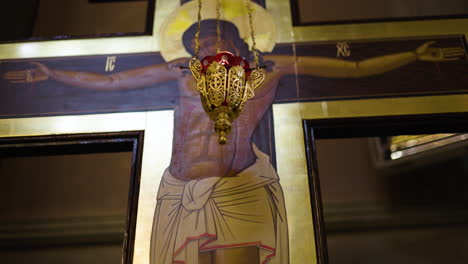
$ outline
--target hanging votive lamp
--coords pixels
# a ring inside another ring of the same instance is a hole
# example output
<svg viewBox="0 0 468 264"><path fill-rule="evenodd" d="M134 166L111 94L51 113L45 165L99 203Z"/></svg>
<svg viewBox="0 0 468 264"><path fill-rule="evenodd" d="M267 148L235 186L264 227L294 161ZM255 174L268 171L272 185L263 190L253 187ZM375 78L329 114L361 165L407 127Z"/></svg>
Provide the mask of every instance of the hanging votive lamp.
<svg viewBox="0 0 468 264"><path fill-rule="evenodd" d="M227 51L219 51L219 43L220 39L219 24L217 32L218 36L218 54L211 56L207 56L200 61L198 58L200 26L200 20L201 0L199 0L199 11L197 32L195 36L195 55L190 62L190 70L196 81L197 90L199 91L202 105L209 118L214 121L214 131L219 134L219 144L226 144L228 134L231 130L231 123L241 114L248 99L254 98L254 90L262 83L265 78L264 70L258 67L258 56L255 47L255 41L252 23L250 1L247 2L247 8L249 15L250 28L253 42L252 50L255 58L255 67L251 69L247 60L242 57L234 55ZM219 11L217 19L219 22ZM217 10L220 9L218 3Z"/></svg>

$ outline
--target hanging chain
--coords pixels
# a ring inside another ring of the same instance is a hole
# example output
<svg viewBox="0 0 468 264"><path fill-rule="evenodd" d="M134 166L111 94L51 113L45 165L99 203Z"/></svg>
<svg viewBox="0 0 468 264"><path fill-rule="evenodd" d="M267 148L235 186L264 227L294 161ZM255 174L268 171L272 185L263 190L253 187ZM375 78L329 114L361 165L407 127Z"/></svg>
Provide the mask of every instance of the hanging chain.
<svg viewBox="0 0 468 264"><path fill-rule="evenodd" d="M256 47L255 33L253 25L252 12L253 10L251 6L250 0L246 0L246 5L248 13L250 30L251 31L252 45L252 50L254 57L255 68L258 68L258 64L259 60L258 57L258 53ZM195 35L195 57L198 59L199 50L200 44L199 40L201 23L201 18L202 0L198 0L198 16L197 31ZM217 34L217 41L216 45L218 54L220 51L220 41L221 43L220 25L219 21L220 17L220 0L217 0L216 4Z"/></svg>
<svg viewBox="0 0 468 264"><path fill-rule="evenodd" d="M253 25L252 12L253 10L251 6L251 2L250 0L246 0L246 5L248 13L250 29L251 33L252 43L252 51L254 55L254 58L255 68L258 68L259 61L257 52L256 45L255 34Z"/></svg>
<svg viewBox="0 0 468 264"><path fill-rule="evenodd" d="M216 43L217 53L220 53L221 34L220 29L220 0L216 0L216 25L217 41Z"/></svg>
<svg viewBox="0 0 468 264"><path fill-rule="evenodd" d="M195 58L199 59L198 58L200 44L199 40L201 23L201 14L202 4L202 0L198 0L198 16L197 27L197 31L195 35Z"/></svg>

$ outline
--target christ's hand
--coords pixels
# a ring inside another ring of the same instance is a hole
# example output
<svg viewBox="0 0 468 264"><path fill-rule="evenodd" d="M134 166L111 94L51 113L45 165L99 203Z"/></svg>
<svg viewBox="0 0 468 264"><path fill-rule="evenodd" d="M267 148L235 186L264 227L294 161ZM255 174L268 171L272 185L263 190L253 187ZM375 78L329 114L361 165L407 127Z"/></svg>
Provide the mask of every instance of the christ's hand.
<svg viewBox="0 0 468 264"><path fill-rule="evenodd" d="M432 41L425 43L416 49L416 53L419 61L431 61L435 62L442 61L450 61L459 60L465 58L466 54L464 49L459 47L447 48L437 48L430 46L436 42Z"/></svg>
<svg viewBox="0 0 468 264"><path fill-rule="evenodd" d="M15 71L9 71L4 74L4 79L5 79L11 83L30 83L48 80L50 75L51 71L48 67L40 63L34 62L30 63L38 67L35 68Z"/></svg>

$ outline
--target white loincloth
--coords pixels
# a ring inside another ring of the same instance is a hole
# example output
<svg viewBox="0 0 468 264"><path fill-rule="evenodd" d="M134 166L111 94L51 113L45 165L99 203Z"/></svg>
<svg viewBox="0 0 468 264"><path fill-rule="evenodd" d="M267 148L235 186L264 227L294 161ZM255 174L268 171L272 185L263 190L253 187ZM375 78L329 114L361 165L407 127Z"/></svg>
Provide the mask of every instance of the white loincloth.
<svg viewBox="0 0 468 264"><path fill-rule="evenodd" d="M270 163L269 157L253 146L257 159L255 164L241 172L237 176L228 178L212 177L185 182L174 178L167 169L163 176L158 193L157 202L153 225L150 259L150 264L198 264L198 256L199 252L228 248L250 246L258 246L260 253L259 264L289 264L288 240L286 215L283 195L276 172Z"/></svg>

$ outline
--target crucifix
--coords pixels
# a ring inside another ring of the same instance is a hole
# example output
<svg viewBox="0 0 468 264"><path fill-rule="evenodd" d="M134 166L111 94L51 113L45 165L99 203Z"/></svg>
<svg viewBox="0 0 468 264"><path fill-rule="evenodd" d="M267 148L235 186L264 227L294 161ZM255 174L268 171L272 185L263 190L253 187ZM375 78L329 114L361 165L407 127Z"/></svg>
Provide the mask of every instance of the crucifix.
<svg viewBox="0 0 468 264"><path fill-rule="evenodd" d="M311 76L330 79L356 79L379 75L418 61L444 61L464 57L464 52L458 48L435 48L432 42L421 43L416 49L392 53L356 61L319 56L298 56L270 53L275 45L274 30L267 31L274 27L273 19L263 7L253 4L253 17L261 20L265 30L256 32L260 35L271 35L258 48L262 53L258 59L266 66L265 80L255 90L255 96L246 104L242 115L232 122L231 130L224 145L218 144L219 137L213 129L213 121L205 113L195 81L188 70L180 70L180 66L187 66L196 49L194 37L198 33L200 45L199 53L201 58L216 54L218 49L229 51L234 55L244 57L251 62L252 52L246 42L242 26L235 17L216 19L210 17L200 21L200 30L194 20L187 23L187 15L196 8L197 2L192 1L180 7L168 19L163 32L162 54L165 62L125 70L108 75L82 71L70 71L52 67L46 63L35 62L33 67L27 70L9 71L4 75L5 80L15 85L36 83L52 80L63 85L105 92L122 92L151 86L157 90L165 83L172 82L178 95L177 103L174 107L174 136L171 162L163 176L163 182L158 194L158 205L154 220L153 237L151 248L151 263L188 263L195 260L200 263L258 263L259 259L273 263L288 263L286 217L279 179L270 161L270 157L253 143L254 132L275 100L281 79L288 76ZM234 10L243 5L243 1L228 1L236 5L225 10ZM181 57L174 55L179 49L190 55ZM247 17L247 11L239 11L238 16ZM205 1L212 5L215 1ZM228 260L221 256L229 255Z"/></svg>

